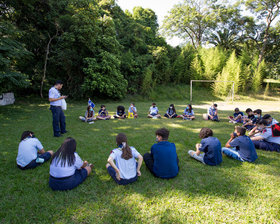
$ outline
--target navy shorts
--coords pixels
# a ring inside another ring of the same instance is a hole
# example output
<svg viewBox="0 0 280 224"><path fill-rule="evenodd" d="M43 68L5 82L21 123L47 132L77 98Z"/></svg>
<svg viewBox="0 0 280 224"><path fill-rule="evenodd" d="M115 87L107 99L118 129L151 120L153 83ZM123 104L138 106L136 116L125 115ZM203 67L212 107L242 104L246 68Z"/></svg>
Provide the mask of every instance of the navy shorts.
<svg viewBox="0 0 280 224"><path fill-rule="evenodd" d="M39 166L50 159L51 158L51 154L48 152L43 153L45 154L39 154L38 153L37 158L41 158L45 160L44 161L43 163L38 163L37 164L36 159L31 161L29 164L24 167L19 166L21 165L17 165L21 170L32 169L37 168L35 167Z"/></svg>
<svg viewBox="0 0 280 224"><path fill-rule="evenodd" d="M280 145L275 143L268 142L263 140L264 141L252 141L254 144L255 148L260 149L267 151L273 151L280 152Z"/></svg>
<svg viewBox="0 0 280 224"><path fill-rule="evenodd" d="M116 177L116 172L112 166L109 166L107 169L107 170L109 174L117 184L122 185L127 185L136 181L137 181L138 177L136 173L136 176L130 179L124 179L118 180ZM137 167L137 164L136 165Z"/></svg>
<svg viewBox="0 0 280 224"><path fill-rule="evenodd" d="M57 178L50 176L49 179L49 185L52 189L53 190L70 190L76 187L80 184L87 178L88 174L87 170L83 168L79 169L77 169L73 175L68 177L61 178Z"/></svg>

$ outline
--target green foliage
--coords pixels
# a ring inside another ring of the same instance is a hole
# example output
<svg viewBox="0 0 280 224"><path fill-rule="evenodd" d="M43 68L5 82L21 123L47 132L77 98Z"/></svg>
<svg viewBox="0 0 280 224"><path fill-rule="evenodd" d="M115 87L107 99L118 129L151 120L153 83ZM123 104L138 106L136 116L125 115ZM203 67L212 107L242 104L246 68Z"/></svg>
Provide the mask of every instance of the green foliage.
<svg viewBox="0 0 280 224"><path fill-rule="evenodd" d="M236 55L234 50L231 55L227 61L226 64L221 73L219 73L216 80L219 81L234 81L234 89L235 93L237 93L239 89L240 76L241 72L241 64ZM229 94L229 90L232 90L232 83L230 82L217 82L212 86L214 86L214 90L215 94L220 95L225 95Z"/></svg>
<svg viewBox="0 0 280 224"><path fill-rule="evenodd" d="M141 90L143 95L145 96L149 96L150 94L153 90L154 83L153 78L153 76L154 66L149 66L149 67L145 69L143 81Z"/></svg>
<svg viewBox="0 0 280 224"><path fill-rule="evenodd" d="M197 53L194 58L191 64L191 67L192 75L191 79L196 80L201 80L203 79L204 71L205 73L204 68L204 67L203 63L201 59L201 56Z"/></svg>
<svg viewBox="0 0 280 224"><path fill-rule="evenodd" d="M200 56L201 54L201 59L203 63L205 72L203 76L205 80L215 80L217 76L217 74L221 72L226 63L227 59L228 58L227 53L224 49L217 47L213 48L208 48L210 49L201 48L199 51Z"/></svg>
<svg viewBox="0 0 280 224"><path fill-rule="evenodd" d="M11 23L7 22L0 22L0 94L6 92L12 91L14 92L18 90L26 87L29 85L29 81L26 75L18 71L18 63L24 58L30 56L30 52L27 51L24 47L24 45L16 40L16 37L20 35L20 33Z"/></svg>
<svg viewBox="0 0 280 224"><path fill-rule="evenodd" d="M261 87L263 79L266 66L265 62L263 60L260 65L255 69L252 79L253 79L252 84L252 90L256 92L259 92L261 89Z"/></svg>
<svg viewBox="0 0 280 224"><path fill-rule="evenodd" d="M120 62L117 57L110 53L105 51L99 54L99 62L94 58L86 58L85 60L87 67L83 69L86 75L85 80L83 86L83 90L89 94L87 95L93 95L97 92L100 92L101 96L113 98L115 99L124 97L126 93L127 87L127 82L119 71Z"/></svg>

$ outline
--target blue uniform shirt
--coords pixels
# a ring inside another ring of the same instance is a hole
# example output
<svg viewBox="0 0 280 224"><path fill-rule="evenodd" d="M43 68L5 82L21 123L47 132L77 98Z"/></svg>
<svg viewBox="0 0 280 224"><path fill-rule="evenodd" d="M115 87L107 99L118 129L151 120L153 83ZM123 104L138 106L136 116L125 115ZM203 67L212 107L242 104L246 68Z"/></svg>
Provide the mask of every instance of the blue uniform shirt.
<svg viewBox="0 0 280 224"><path fill-rule="evenodd" d="M161 142L154 144L151 148L151 153L153 157L154 161L154 163L153 170L156 176L163 178L171 178L177 176L179 169L177 159L176 147L174 143L171 143L167 141L161 141Z"/></svg>
<svg viewBox="0 0 280 224"><path fill-rule="evenodd" d="M49 91L49 98L57 99L57 98L61 97L60 92L54 87L52 87ZM55 106L61 106L62 104L62 100L58 100L56 101L50 102L50 105Z"/></svg>
<svg viewBox="0 0 280 224"><path fill-rule="evenodd" d="M204 156L204 161L207 165L211 165L214 166L220 164L222 161L222 157L221 144L219 140L215 137L210 136L201 140L201 147L198 149L206 154Z"/></svg>
<svg viewBox="0 0 280 224"><path fill-rule="evenodd" d="M248 136L244 135L245 136L239 136L229 143L231 147L235 147L239 154L242 159L249 162L254 162L258 157L255 148L254 144Z"/></svg>
<svg viewBox="0 0 280 224"><path fill-rule="evenodd" d="M236 113L234 113L233 116L236 117L239 115L244 116L243 112L238 111L240 112Z"/></svg>

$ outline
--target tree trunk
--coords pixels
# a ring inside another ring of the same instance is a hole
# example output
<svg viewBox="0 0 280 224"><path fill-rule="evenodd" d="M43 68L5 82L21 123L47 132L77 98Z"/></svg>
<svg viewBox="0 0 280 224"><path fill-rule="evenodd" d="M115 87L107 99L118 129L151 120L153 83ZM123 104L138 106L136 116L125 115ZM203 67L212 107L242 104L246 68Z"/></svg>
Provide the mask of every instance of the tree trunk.
<svg viewBox="0 0 280 224"><path fill-rule="evenodd" d="M44 62L44 66L43 75L40 88L40 95L42 99L43 97L43 87L46 76L47 66L49 51L52 40L56 37L57 37L58 33L58 26L56 29L56 34L54 36L50 37L50 36L48 33L49 39L46 49L46 53Z"/></svg>

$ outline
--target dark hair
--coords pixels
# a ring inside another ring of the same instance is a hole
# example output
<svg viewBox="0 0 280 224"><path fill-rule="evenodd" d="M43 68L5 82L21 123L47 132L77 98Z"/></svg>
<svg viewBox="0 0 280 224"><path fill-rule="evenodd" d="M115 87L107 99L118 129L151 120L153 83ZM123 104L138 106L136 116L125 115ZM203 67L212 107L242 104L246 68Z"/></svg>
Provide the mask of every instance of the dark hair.
<svg viewBox="0 0 280 224"><path fill-rule="evenodd" d="M204 128L201 129L199 135L200 138L202 139L206 138L210 136L213 136L213 131L209 128L204 127Z"/></svg>
<svg viewBox="0 0 280 224"><path fill-rule="evenodd" d="M104 105L99 106L102 108L106 106Z"/></svg>
<svg viewBox="0 0 280 224"><path fill-rule="evenodd" d="M241 126L236 126L235 128L238 133L242 136L244 136L246 133L246 128Z"/></svg>
<svg viewBox="0 0 280 224"><path fill-rule="evenodd" d="M257 109L252 112L260 115L262 114L262 110L261 109Z"/></svg>
<svg viewBox="0 0 280 224"><path fill-rule="evenodd" d="M25 138L30 137L30 134L32 134L33 136L34 132L30 131L24 131L21 136L20 142L21 141L25 139Z"/></svg>
<svg viewBox="0 0 280 224"><path fill-rule="evenodd" d="M117 145L120 146L118 145L123 145L122 148L122 153L121 158L125 159L126 160L130 159L131 157L132 159L132 152L130 148L127 143L127 138L125 134L123 133L119 133L116 138ZM125 143L125 146L122 144Z"/></svg>
<svg viewBox="0 0 280 224"><path fill-rule="evenodd" d="M157 104L153 102L152 105L156 105Z"/></svg>
<svg viewBox="0 0 280 224"><path fill-rule="evenodd" d="M75 139L69 137L65 139L60 148L55 152L52 158L50 163L52 163L55 158L56 160L56 164L60 163L59 162L60 160L61 166L65 166L67 162L68 167L74 165L75 161L75 157L74 153L76 150L76 143Z"/></svg>
<svg viewBox="0 0 280 224"><path fill-rule="evenodd" d="M193 111L191 104L188 104L189 110L188 109L189 113L191 113L192 109Z"/></svg>
<svg viewBox="0 0 280 224"><path fill-rule="evenodd" d="M212 104L216 107L218 107L218 105L216 104Z"/></svg>
<svg viewBox="0 0 280 224"><path fill-rule="evenodd" d="M124 106L121 106L121 105L117 107L117 111L121 111L124 112L125 110Z"/></svg>
<svg viewBox="0 0 280 224"><path fill-rule="evenodd" d="M176 110L174 104L170 104L170 107L172 107L173 112L176 113ZM168 112L170 112L170 108L168 108Z"/></svg>
<svg viewBox="0 0 280 224"><path fill-rule="evenodd" d="M235 108L234 112L235 111L239 111L239 108Z"/></svg>
<svg viewBox="0 0 280 224"><path fill-rule="evenodd" d="M169 135L169 131L165 128L161 128L161 129L156 130L155 134L162 137L162 140L168 140Z"/></svg>
<svg viewBox="0 0 280 224"><path fill-rule="evenodd" d="M265 114L262 118L266 120L267 119L271 118L271 115L269 114Z"/></svg>
<svg viewBox="0 0 280 224"><path fill-rule="evenodd" d="M60 80L56 80L55 85L62 84L64 83Z"/></svg>
<svg viewBox="0 0 280 224"><path fill-rule="evenodd" d="M252 109L251 108L247 108L245 112L247 113L252 112Z"/></svg>
<svg viewBox="0 0 280 224"><path fill-rule="evenodd" d="M262 125L267 126L268 125L268 121L264 119L260 119L257 123L257 125Z"/></svg>
<svg viewBox="0 0 280 224"><path fill-rule="evenodd" d="M132 102L131 104L134 106L135 106L135 103Z"/></svg>

